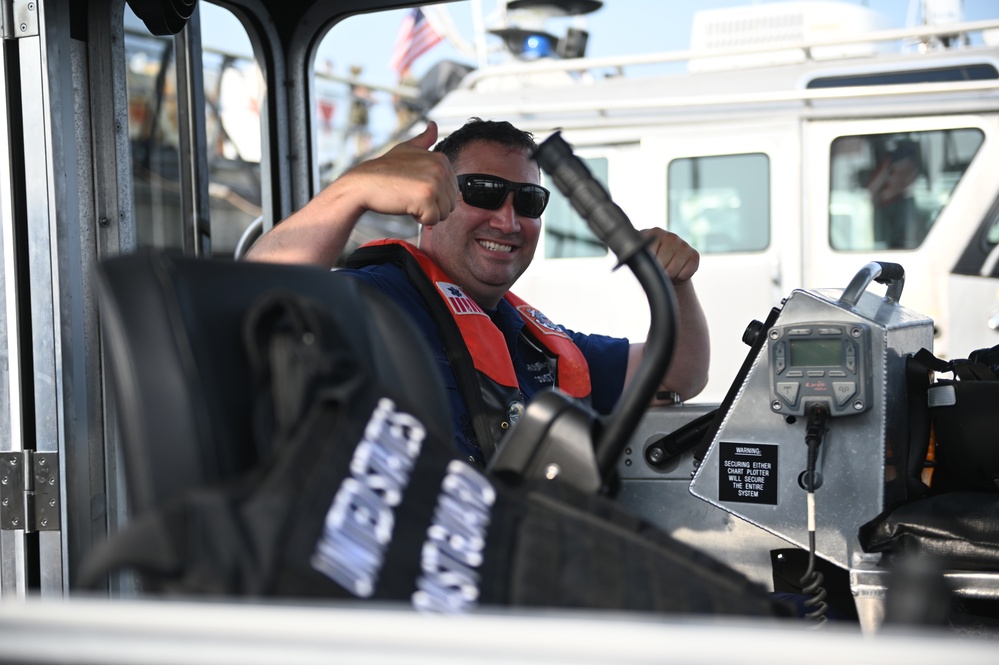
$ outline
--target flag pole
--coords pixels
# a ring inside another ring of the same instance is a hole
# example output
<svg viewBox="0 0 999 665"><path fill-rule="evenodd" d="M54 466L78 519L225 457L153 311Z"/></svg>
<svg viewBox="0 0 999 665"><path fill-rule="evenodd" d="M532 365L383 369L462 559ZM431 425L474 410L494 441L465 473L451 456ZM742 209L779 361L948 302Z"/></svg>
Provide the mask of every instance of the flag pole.
<svg viewBox="0 0 999 665"><path fill-rule="evenodd" d="M485 34L484 18L482 0L471 0L474 38L477 62L478 69L482 70L488 63L488 55Z"/></svg>

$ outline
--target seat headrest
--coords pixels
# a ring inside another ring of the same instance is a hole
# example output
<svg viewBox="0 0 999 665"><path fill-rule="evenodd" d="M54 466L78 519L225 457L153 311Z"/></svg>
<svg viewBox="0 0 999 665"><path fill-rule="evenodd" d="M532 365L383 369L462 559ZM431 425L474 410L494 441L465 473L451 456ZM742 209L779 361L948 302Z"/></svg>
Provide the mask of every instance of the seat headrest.
<svg viewBox="0 0 999 665"><path fill-rule="evenodd" d="M426 343L407 316L383 294L356 279L320 268L185 258L154 250L146 250L104 261L99 267L99 298L103 333L131 500L136 514L158 505L184 490L229 478L251 467L260 457L253 438L253 383L241 333L245 314L263 294L283 289L319 301L329 308L358 358L371 368L378 380L408 397L413 408L450 440L450 416L439 374Z"/></svg>

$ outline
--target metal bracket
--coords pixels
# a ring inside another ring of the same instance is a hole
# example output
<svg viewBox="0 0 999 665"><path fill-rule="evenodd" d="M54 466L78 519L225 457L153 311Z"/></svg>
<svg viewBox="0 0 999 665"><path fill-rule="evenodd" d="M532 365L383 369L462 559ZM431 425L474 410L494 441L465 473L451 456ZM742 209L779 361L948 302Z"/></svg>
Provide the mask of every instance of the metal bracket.
<svg viewBox="0 0 999 665"><path fill-rule="evenodd" d="M0 453L0 530L22 530L26 532L45 531L58 531L61 527L61 515L58 453L42 453L30 451Z"/></svg>
<svg viewBox="0 0 999 665"><path fill-rule="evenodd" d="M0 0L0 7L1 11L0 18L3 39L14 39L39 35L38 6L39 0Z"/></svg>

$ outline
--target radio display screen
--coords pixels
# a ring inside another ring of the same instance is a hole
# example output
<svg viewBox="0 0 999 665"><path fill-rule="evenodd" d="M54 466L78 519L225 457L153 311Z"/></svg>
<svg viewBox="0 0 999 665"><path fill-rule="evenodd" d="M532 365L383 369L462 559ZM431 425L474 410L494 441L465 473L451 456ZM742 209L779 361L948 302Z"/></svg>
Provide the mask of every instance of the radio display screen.
<svg viewBox="0 0 999 665"><path fill-rule="evenodd" d="M843 364L843 341L839 339L811 339L789 339L789 365L795 367L810 367L839 366Z"/></svg>

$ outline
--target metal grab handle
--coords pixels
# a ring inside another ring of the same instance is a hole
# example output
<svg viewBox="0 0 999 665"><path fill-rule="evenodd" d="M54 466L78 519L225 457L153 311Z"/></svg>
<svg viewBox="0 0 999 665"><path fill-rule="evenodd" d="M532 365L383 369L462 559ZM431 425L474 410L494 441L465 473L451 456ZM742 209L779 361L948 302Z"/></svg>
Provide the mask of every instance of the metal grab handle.
<svg viewBox="0 0 999 665"><path fill-rule="evenodd" d="M884 298L886 301L895 303L899 301L904 286L905 274L904 269L900 264L875 261L867 264L855 275L840 297L839 302L846 305L855 306L864 292L872 281L889 285Z"/></svg>

